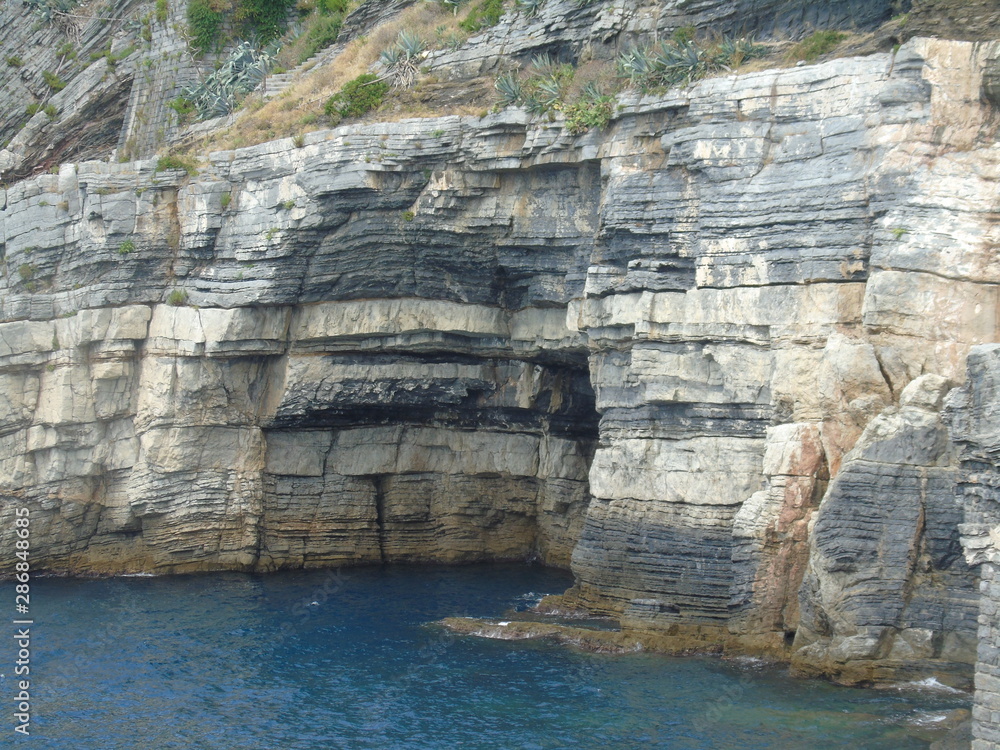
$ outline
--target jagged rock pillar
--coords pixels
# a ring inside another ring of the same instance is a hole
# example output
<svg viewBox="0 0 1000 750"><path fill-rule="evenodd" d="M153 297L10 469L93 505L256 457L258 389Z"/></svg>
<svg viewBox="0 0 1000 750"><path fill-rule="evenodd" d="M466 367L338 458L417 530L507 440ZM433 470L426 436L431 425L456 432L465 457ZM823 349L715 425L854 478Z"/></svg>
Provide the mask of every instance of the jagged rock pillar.
<svg viewBox="0 0 1000 750"><path fill-rule="evenodd" d="M853 449L844 456L843 464L822 502L812 528L809 566L800 595L801 618L794 645L793 667L807 674L828 674L846 683L920 678L932 675L943 681L966 684L967 665L973 658L976 607L974 581L960 556L957 527L962 515L952 496L956 473L953 450L940 415L943 399L951 386L944 378L928 374L910 383L902 392L899 406L888 407L869 424Z"/></svg>
<svg viewBox="0 0 1000 750"><path fill-rule="evenodd" d="M975 347L969 354L967 384L953 395L949 403L952 438L958 447L960 464L957 496L964 507L965 523L960 526L962 545L968 565L979 567L980 583L979 637L976 668L972 750L997 750L1000 746L1000 602L1000 343Z"/></svg>

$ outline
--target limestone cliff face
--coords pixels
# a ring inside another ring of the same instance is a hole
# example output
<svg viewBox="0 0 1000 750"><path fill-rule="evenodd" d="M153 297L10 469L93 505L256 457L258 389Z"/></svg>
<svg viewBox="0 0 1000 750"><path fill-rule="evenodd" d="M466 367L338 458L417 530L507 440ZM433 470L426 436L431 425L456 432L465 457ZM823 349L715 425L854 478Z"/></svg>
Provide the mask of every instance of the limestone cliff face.
<svg viewBox="0 0 1000 750"><path fill-rule="evenodd" d="M981 577L978 625L978 657L976 667L972 750L994 750L1000 746L1000 612L1000 502L998 464L998 410L1000 406L1000 345L976 346L969 354L967 383L951 394L944 413L958 453L958 495L965 509L965 523L960 525L962 547L968 564L978 569Z"/></svg>
<svg viewBox="0 0 1000 750"><path fill-rule="evenodd" d="M462 561L529 557L573 567L572 603L619 615L626 626L777 653L792 649L797 667L854 680L965 670L975 657L977 575L958 551L962 508L953 498L961 461L939 412L950 386L964 381L969 347L997 340L997 114L986 96L997 45L917 39L893 53L707 80L683 91L625 100L609 130L579 136L513 109L483 118L445 117L338 129L211 156L196 175L155 171L154 162L69 164L0 192L3 274L0 286L0 416L0 540L7 545L14 506L31 507L35 565L70 573L275 568L405 560Z"/></svg>
<svg viewBox="0 0 1000 750"><path fill-rule="evenodd" d="M897 674L934 660L942 670L971 659L975 630L975 580L956 551L961 510L954 501L954 457L935 414L938 397L907 395L906 387L925 372L961 382L968 346L996 336L995 261L996 152L976 143L996 122L980 98L974 58L987 48L921 41L888 58L844 61L804 70L718 81L698 88L664 131L648 128L665 153L651 170L652 155L608 160L608 193L622 195L616 206L605 198L605 211L630 218L613 227L618 248L630 248L624 260L599 244L578 318L595 350L590 369L603 422L591 475L593 499L574 559L577 601L621 613L633 627L714 629L779 649L781 634L795 639L796 664L853 680L878 678L874 662ZM918 387L944 393L948 385L939 381Z"/></svg>

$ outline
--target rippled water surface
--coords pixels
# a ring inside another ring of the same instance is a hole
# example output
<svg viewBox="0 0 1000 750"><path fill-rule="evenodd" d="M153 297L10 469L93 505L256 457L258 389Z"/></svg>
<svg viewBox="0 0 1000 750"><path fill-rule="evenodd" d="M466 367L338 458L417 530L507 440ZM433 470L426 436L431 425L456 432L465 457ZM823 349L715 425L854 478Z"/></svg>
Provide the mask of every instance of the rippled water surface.
<svg viewBox="0 0 1000 750"><path fill-rule="evenodd" d="M540 642L507 642L455 637L425 623L450 615L496 616L541 594L562 592L571 582L565 573L527 566L474 566L455 568L397 567L255 575L230 574L89 581L42 579L33 580L33 718L31 738L13 736L10 719L2 746L82 750L186 748L282 749L373 748L553 749L558 748L725 750L855 748L899 750L929 746L925 727L949 711L969 704L968 696L935 691L859 690L788 678L783 670L754 663L647 655L612 656L583 653ZM5 704L14 697L12 644L0 665Z"/></svg>

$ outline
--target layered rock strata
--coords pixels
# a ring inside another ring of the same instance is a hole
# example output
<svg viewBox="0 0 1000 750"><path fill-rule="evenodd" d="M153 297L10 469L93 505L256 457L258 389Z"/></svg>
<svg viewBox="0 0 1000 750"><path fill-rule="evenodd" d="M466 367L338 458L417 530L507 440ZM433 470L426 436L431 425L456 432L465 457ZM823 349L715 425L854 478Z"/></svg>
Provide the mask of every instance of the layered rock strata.
<svg viewBox="0 0 1000 750"><path fill-rule="evenodd" d="M258 569L399 560L461 561L532 556L572 567L577 579L567 601L618 616L629 629L795 654L798 667L857 681L932 672L959 681L973 659L975 576L957 552L960 511L948 497L959 467L938 411L947 389L963 380L968 349L997 338L997 121L982 81L998 46L916 40L891 54L717 78L666 95L624 97L610 129L573 137L559 120L538 122L516 109L480 118L450 117L342 128L211 156L198 175L155 171L154 163L73 165L14 185L2 195L4 285L0 304L0 377L11 400L0 414L1 533L16 504L32 508L38 566L63 571Z"/></svg>
<svg viewBox="0 0 1000 750"><path fill-rule="evenodd" d="M1000 346L994 344L974 348L969 356L967 384L950 399L948 416L953 437L958 448L959 466L958 493L965 511L961 542L968 564L978 569L981 581L979 586L978 657L976 668L972 750L993 750L1000 746L1000 609L1000 469L997 428L1000 405Z"/></svg>
<svg viewBox="0 0 1000 750"><path fill-rule="evenodd" d="M829 674L853 682L923 674L931 663L941 672L959 672L974 652L978 598L973 575L962 557L957 533L964 511L955 498L956 460L949 434L940 417L941 403L951 384L938 376L927 374L910 383L901 394L899 406L887 409L868 424L825 496L813 529L808 573L801 593L802 609L793 662L807 672Z"/></svg>

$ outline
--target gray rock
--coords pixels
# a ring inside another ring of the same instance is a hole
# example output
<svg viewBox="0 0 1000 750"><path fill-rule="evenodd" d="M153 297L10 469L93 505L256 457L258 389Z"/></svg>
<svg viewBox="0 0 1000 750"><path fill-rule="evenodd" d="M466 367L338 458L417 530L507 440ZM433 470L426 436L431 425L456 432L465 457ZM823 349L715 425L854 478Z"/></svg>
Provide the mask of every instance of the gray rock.
<svg viewBox="0 0 1000 750"><path fill-rule="evenodd" d="M0 213L4 272L0 280L0 481L0 544L10 543L10 515L20 503L33 512L33 548L38 569L71 573L304 567L380 561L465 561L537 557L575 570L572 599L651 631L687 627L783 655L795 631L797 665L852 680L971 673L977 580L960 553L960 532L973 561L989 554L994 482L964 479L966 510L954 503L955 480L996 453L989 368L972 359L978 389L952 421L963 451L961 468L938 411L947 385L964 381L968 349L995 340L998 268L992 243L995 143L984 137L993 114L979 99L985 46L918 39L889 54L726 76L655 96L624 95L609 130L575 137L560 120L535 122L522 111L348 126L229 152L212 153L194 177L147 162L70 164L8 187ZM593 5L571 22L597 30L614 7Z"/></svg>

